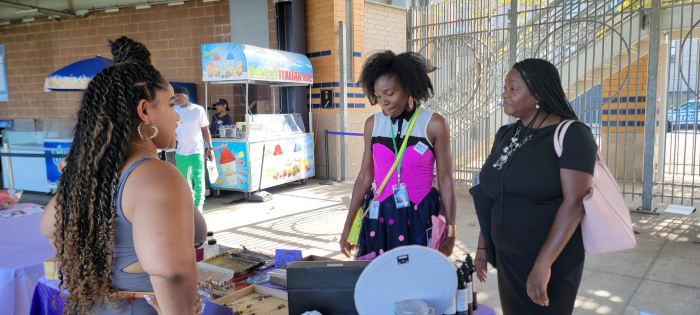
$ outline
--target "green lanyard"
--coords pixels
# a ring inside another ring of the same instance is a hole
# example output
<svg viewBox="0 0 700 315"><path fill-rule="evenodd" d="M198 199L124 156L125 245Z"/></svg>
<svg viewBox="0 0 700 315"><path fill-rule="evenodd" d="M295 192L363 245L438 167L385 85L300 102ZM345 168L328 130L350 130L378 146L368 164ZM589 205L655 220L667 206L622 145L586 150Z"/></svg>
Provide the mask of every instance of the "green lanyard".
<svg viewBox="0 0 700 315"><path fill-rule="evenodd" d="M396 141L396 136L393 127L393 123L390 124L391 130L392 140L393 142L395 154L397 158L399 161L397 167L397 177L398 183L401 183L401 172L402 162L404 151L402 150L400 155L399 152L398 147ZM416 113L418 112L414 112L409 122L409 127L407 133L410 133L410 131L417 116ZM404 137L409 137L410 135L411 134L407 135L404 135ZM401 116L399 119L403 119Z"/></svg>

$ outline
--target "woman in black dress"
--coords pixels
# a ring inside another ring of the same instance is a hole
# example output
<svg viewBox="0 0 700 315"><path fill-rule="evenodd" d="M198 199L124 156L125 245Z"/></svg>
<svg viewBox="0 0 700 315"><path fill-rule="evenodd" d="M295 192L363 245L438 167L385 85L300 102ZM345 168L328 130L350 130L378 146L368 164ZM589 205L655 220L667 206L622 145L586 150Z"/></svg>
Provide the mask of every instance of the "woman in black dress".
<svg viewBox="0 0 700 315"><path fill-rule="evenodd" d="M554 132L561 121L570 119L579 120L567 101L557 69L549 62L537 59L529 59L515 64L507 75L503 93L503 109L506 114L519 120L515 123L502 127L498 132L490 155L480 173L481 188L494 203L491 213L491 238L494 244L501 304L505 315L544 314L571 314L582 275L585 255L580 225L584 213L583 200L589 193L596 159L597 146L589 128L582 123L573 123L565 135L562 157L558 157L554 149ZM486 280L487 245L481 234L476 259L477 274L482 282Z"/></svg>

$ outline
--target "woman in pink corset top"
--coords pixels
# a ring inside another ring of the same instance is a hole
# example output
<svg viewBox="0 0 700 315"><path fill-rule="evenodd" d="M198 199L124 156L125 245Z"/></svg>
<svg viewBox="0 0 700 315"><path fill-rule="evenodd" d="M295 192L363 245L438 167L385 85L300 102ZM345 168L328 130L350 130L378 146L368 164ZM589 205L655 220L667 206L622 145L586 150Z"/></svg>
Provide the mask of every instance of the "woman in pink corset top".
<svg viewBox="0 0 700 315"><path fill-rule="evenodd" d="M428 74L436 69L423 57L415 53L404 53L397 55L390 51L383 51L370 56L364 65L359 84L363 87L366 96L373 105L379 104L383 111L368 118L364 127L365 148L361 169L354 187L350 206L340 243L342 253L349 257L355 245L346 242L359 208L366 211L355 256L362 259L371 259L399 246L412 245L427 246L430 237L433 217L444 216L446 223L446 238L437 249L447 256L452 254L456 234L455 219L456 204L450 147L449 129L445 118L425 108L417 109L433 95L433 87ZM406 136L408 136L407 145L398 167L393 171L380 194L374 196L395 162L400 148ZM438 190L433 185L435 165L437 166ZM412 120L413 126L410 134L406 135ZM369 211L373 202L377 204L374 210ZM401 197L407 195L407 201Z"/></svg>

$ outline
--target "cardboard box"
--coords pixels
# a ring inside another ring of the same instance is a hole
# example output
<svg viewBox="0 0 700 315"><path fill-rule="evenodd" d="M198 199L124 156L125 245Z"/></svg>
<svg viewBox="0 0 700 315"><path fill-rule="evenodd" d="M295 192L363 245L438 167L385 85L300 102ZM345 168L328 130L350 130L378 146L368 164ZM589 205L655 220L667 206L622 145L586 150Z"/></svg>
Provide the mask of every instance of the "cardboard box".
<svg viewBox="0 0 700 315"><path fill-rule="evenodd" d="M55 263L55 257L44 262L44 266L45 278L48 280L58 280L58 276L57 269Z"/></svg>
<svg viewBox="0 0 700 315"><path fill-rule="evenodd" d="M366 261L333 261L329 262L315 261L300 261L291 263L287 269L287 285L289 300L289 313L294 314L301 314L305 312L315 310L324 315L357 314L354 298L355 287L361 274L370 262Z"/></svg>
<svg viewBox="0 0 700 315"><path fill-rule="evenodd" d="M214 301L213 302L220 305L231 303L234 299L241 303L243 309L250 304L256 307L255 314L259 314L263 315L268 314L273 311L273 315L289 315L288 294L285 292L257 285L253 285L237 291ZM262 302L252 299L261 295L271 295L271 297L264 298ZM285 308L278 309L279 304L284 304Z"/></svg>
<svg viewBox="0 0 700 315"><path fill-rule="evenodd" d="M287 276L286 272L287 266L285 266L278 269L269 272L272 286L273 285L286 288L287 286ZM298 261L310 261L331 262L336 262L340 260L337 260L320 256L312 255L305 257Z"/></svg>

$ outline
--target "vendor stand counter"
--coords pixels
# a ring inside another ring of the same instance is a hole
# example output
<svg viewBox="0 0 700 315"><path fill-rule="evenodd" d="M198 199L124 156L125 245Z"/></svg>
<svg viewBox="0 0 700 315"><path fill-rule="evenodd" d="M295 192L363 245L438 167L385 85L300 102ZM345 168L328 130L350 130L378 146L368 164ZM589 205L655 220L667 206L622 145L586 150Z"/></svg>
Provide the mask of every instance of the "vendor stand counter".
<svg viewBox="0 0 700 315"><path fill-rule="evenodd" d="M282 87L305 86L310 88L313 83L313 73L311 63L306 56L294 53L231 43L202 44L202 78L205 85L205 99L209 99L209 84L239 84L245 86L246 108L245 125L239 123L239 138L212 138L216 164L219 175L211 184L215 196L219 196L221 190L241 191L245 193L247 199L260 190L292 182L299 181L304 184L315 175L314 162L314 134L306 131L300 114L268 114L252 115L249 107L248 90L250 84L267 85L271 87ZM313 125L309 111L309 126ZM233 136L235 133L221 133ZM312 96L309 92L309 104Z"/></svg>
<svg viewBox="0 0 700 315"><path fill-rule="evenodd" d="M260 130L250 130L249 139L219 138L213 139L214 152L219 176L211 185L217 195L219 190L229 190L246 192L248 194L263 189L300 180L304 184L314 173L313 134L304 132L300 115L295 114L287 115L251 115L251 129L257 129L253 126L259 126Z"/></svg>
<svg viewBox="0 0 700 315"><path fill-rule="evenodd" d="M70 118L45 118L43 131L18 131L6 129L3 132L1 153L28 154L28 156L1 157L4 188L49 193L55 192L58 180L65 166L65 158L55 156L47 157L43 155L64 155L68 154L72 141L71 134L74 124Z"/></svg>

